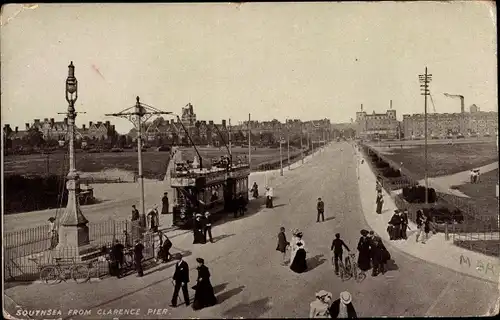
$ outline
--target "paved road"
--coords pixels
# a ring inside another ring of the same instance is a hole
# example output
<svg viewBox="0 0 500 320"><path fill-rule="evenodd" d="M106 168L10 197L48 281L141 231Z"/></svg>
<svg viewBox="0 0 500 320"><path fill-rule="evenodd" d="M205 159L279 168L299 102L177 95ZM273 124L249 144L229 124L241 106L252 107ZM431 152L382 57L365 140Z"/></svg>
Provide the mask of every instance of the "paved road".
<svg viewBox="0 0 500 320"><path fill-rule="evenodd" d="M129 308L141 308L141 315L126 317L133 318L245 317L307 317L315 292L325 288L336 296L342 291L349 290L353 295L353 302L360 317L388 316L456 316L485 314L494 301L495 285L461 275L454 272L406 255L392 249L391 245L387 244L395 263L388 273L375 277L368 276L362 283L352 281L342 282L336 277L330 264L329 246L335 232L340 232L350 247L355 250L360 228L367 228L361 208L358 190L355 164L352 160L352 148L346 143L334 144L326 151L301 168L288 172L286 178L277 179L275 209L262 209L258 212L214 228L214 236L222 238L213 244L193 245L191 234L181 235L173 239L174 247L192 252L186 259L191 267L195 267L194 259L200 256L204 258L212 274L212 282L216 289L220 301L219 305L196 312L183 306L169 310L167 314L154 316L147 315L148 309L168 308L172 292L171 276L174 270L171 264L161 266L147 272L143 279L132 276L122 279L106 279L100 282L85 284L63 284L52 287L36 284L9 288L6 292L17 304L29 308L61 308L64 316L71 309L90 308L94 317L98 318L97 309ZM303 230L311 270L300 275L278 264L280 257L276 249L276 236L280 226L284 226L288 232L295 227ZM315 205L317 197L324 197L327 222L316 224ZM193 269L190 280L195 281L196 274Z"/></svg>

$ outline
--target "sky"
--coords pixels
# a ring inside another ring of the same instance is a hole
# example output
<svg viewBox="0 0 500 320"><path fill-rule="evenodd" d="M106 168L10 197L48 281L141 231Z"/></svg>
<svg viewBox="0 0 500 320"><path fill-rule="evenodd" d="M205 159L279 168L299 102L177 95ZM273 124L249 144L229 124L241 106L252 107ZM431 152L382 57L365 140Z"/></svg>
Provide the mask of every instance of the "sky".
<svg viewBox="0 0 500 320"><path fill-rule="evenodd" d="M1 122L22 129L36 118L64 118L58 112L66 112L65 83L69 62L73 61L79 88L76 109L87 113L77 115L77 125L110 120L119 132L126 132L133 127L127 120L106 117L104 113L115 113L134 105L137 95L143 102L162 110L180 113L183 106L191 102L199 120L213 120L217 123L230 118L233 124L247 120L250 112L252 120L262 121L276 119L284 122L286 118L306 120L328 118L334 123L349 122L362 103L366 112L386 112L391 98L400 120L403 114L423 113L424 98L420 93L418 77L427 67L432 77L430 88L436 112L460 112L460 101L444 97L443 93L464 95L466 110L474 103L483 111L497 111L496 9L493 2L480 1L466 2L446 2L243 3L160 4L41 4L26 8L13 4L2 7L1 47Z"/></svg>

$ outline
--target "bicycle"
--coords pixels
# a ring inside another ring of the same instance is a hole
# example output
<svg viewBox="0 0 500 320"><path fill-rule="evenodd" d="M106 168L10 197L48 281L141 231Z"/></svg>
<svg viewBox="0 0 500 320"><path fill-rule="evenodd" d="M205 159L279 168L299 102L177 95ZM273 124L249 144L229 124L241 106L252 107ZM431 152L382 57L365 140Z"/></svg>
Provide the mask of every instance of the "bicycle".
<svg viewBox="0 0 500 320"><path fill-rule="evenodd" d="M359 270L355 259L355 253L349 253L347 257L345 259L346 272L358 282L358 283L363 281L366 277L366 274L362 271Z"/></svg>
<svg viewBox="0 0 500 320"><path fill-rule="evenodd" d="M75 282L80 283L87 282L90 278L90 269L84 264L77 264L72 258L67 260L72 264L66 265L60 263L65 260L62 258L54 258L55 263L54 265L42 266L37 258L28 258L28 260L33 261L37 266L40 271L40 280L46 284L52 284L64 282L69 278L72 278Z"/></svg>
<svg viewBox="0 0 500 320"><path fill-rule="evenodd" d="M339 259L338 264L338 276L342 279L340 280L345 281L349 279L350 277L348 270L346 270L346 267L342 259ZM335 256L332 256L332 265L335 266ZM348 258L346 256L346 262Z"/></svg>

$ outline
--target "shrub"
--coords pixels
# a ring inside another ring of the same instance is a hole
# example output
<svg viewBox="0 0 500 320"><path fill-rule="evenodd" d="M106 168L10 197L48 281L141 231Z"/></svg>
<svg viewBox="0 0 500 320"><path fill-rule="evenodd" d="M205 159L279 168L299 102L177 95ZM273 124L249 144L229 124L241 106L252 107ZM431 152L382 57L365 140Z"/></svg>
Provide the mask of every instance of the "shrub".
<svg viewBox="0 0 500 320"><path fill-rule="evenodd" d="M425 202L425 187L423 186L415 186L411 187L404 187L403 190L403 197L407 202L412 203L421 203ZM434 203L436 200L436 193L434 189L435 188L429 188L428 191L428 199L429 203Z"/></svg>

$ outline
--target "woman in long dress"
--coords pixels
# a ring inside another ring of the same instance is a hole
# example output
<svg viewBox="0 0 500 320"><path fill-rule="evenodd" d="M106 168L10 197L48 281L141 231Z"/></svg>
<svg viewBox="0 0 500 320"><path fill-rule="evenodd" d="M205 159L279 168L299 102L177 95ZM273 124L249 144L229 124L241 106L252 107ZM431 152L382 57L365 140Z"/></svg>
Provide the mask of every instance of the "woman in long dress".
<svg viewBox="0 0 500 320"><path fill-rule="evenodd" d="M292 229L292 237L290 243L290 256L289 265L291 265L293 261L293 258L297 249L297 241L298 243L300 239L297 236L298 232L299 233L298 229L294 229L293 231Z"/></svg>
<svg viewBox="0 0 500 320"><path fill-rule="evenodd" d="M215 296L214 290L211 284L210 279L210 273L208 268L204 264L204 259L200 258L197 258L198 266L197 268L198 272L197 282L194 288L195 290L195 295L192 307L195 311L206 307L214 306L217 302L217 298Z"/></svg>
<svg viewBox="0 0 500 320"><path fill-rule="evenodd" d="M194 228L193 232L194 237L193 244L202 244L206 243L206 239L205 239L203 230L204 230L203 226L203 222L201 220L201 214L196 214L196 218L194 222Z"/></svg>
<svg viewBox="0 0 500 320"><path fill-rule="evenodd" d="M367 236L368 235L368 231L366 230L362 230L361 233L362 235L359 240L357 248L359 252L358 257L358 266L360 270L365 271L369 270L371 268L370 259L371 255L370 250L370 241Z"/></svg>
<svg viewBox="0 0 500 320"><path fill-rule="evenodd" d="M300 233L296 235L299 239L299 240L296 244L297 248L293 254L291 258L292 263L291 261L290 269L295 272L298 273L306 272L307 268L305 245L302 239L302 233Z"/></svg>

